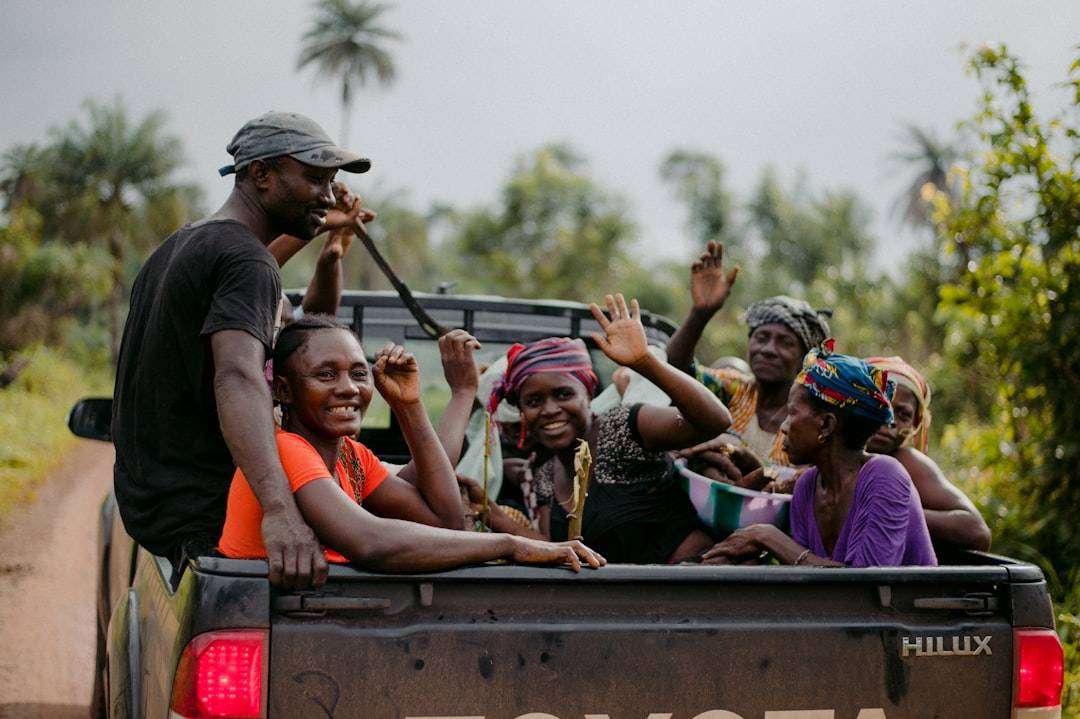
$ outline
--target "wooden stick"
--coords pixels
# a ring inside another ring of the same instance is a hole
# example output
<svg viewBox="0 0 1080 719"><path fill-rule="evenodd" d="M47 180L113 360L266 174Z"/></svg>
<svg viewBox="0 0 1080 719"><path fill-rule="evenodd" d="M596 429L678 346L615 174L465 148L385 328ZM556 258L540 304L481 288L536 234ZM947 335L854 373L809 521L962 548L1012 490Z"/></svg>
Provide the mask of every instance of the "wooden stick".
<svg viewBox="0 0 1080 719"><path fill-rule="evenodd" d="M414 297L408 287L401 281L385 259L366 230L364 223L358 217L353 222L353 231L363 244L373 259L388 279L424 332L433 338L438 338L448 333L450 329L435 321L419 303Z"/></svg>
<svg viewBox="0 0 1080 719"><path fill-rule="evenodd" d="M490 521L489 498L489 468L491 456L491 414L485 411L485 447L483 455L484 459L483 484L483 500L481 514L481 521L482 527L488 527Z"/></svg>

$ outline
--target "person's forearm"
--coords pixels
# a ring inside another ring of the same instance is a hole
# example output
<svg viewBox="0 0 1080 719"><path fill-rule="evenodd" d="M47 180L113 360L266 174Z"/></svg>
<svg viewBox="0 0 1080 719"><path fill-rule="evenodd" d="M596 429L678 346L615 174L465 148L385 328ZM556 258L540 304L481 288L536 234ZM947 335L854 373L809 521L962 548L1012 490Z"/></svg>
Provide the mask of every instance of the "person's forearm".
<svg viewBox="0 0 1080 719"><path fill-rule="evenodd" d="M308 242L289 235L280 235L272 241L267 248L277 261L279 267L283 266L289 260L302 249L307 246Z"/></svg>
<svg viewBox="0 0 1080 719"><path fill-rule="evenodd" d="M464 440L475 398L475 390L455 391L439 419L435 431L446 453L452 467L456 467L461 457ZM411 460L397 472L398 476L415 485L417 477L415 462Z"/></svg>
<svg viewBox="0 0 1080 719"><path fill-rule="evenodd" d="M512 556L518 539L510 534L455 531L406 521L373 517L367 531L353 532L338 546L331 545L345 556L367 568L378 571L431 571L479 563Z"/></svg>
<svg viewBox="0 0 1080 719"><path fill-rule="evenodd" d="M690 373L697 344L714 312L698 308L691 308L686 318L680 325L668 341L666 348L668 363L672 366L685 373Z"/></svg>
<svg viewBox="0 0 1080 719"><path fill-rule="evenodd" d="M489 498L488 503L489 512L488 523L492 530L496 532L516 535L534 539L548 541L549 537L516 521L501 508L494 500Z"/></svg>
<svg viewBox="0 0 1080 719"><path fill-rule="evenodd" d="M759 544L781 563L786 565L829 566L842 566L842 563L834 561L824 557L820 557L798 544L795 540L773 525L761 524L754 526L755 537Z"/></svg>
<svg viewBox="0 0 1080 719"><path fill-rule="evenodd" d="M945 510L931 510L923 509L930 535L934 540L965 548L986 551L991 547L991 535L988 527L982 517L963 509Z"/></svg>
<svg viewBox="0 0 1080 719"><path fill-rule="evenodd" d="M463 529L464 523L460 492L453 467L427 415L422 401L393 407L410 451L415 474L412 480L431 510L439 519L442 526L451 529Z"/></svg>
<svg viewBox="0 0 1080 719"><path fill-rule="evenodd" d="M467 429L472 411L475 405L475 390L470 389L466 391L454 391L436 426L436 432L452 466L456 466L460 459Z"/></svg>
<svg viewBox="0 0 1080 719"><path fill-rule="evenodd" d="M636 363L632 368L663 391L672 400L672 405L678 409L683 418L700 436L699 441L704 441L720 435L727 430L731 423L729 410L703 384L672 366L661 361L650 353L641 361Z"/></svg>
<svg viewBox="0 0 1080 719"><path fill-rule="evenodd" d="M289 484L280 463L275 436L271 400L265 379L262 375L252 376L240 371L224 371L215 375L214 386L221 430L236 465L242 470L265 513L283 512L287 513L298 512Z"/></svg>
<svg viewBox="0 0 1080 719"><path fill-rule="evenodd" d="M335 314L340 304L343 284L343 276L342 263L339 258L327 258L320 256L311 280L302 300L302 307L305 313L318 313Z"/></svg>

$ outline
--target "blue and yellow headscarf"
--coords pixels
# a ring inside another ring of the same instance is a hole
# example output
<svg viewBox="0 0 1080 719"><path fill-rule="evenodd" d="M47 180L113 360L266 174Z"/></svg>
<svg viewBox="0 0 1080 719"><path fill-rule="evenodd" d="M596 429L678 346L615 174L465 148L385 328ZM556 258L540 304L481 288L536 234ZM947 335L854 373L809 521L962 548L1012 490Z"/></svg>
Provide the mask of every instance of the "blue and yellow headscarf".
<svg viewBox="0 0 1080 719"><path fill-rule="evenodd" d="M884 424L890 424L893 420L891 400L895 390L895 383L888 379L888 372L882 368L873 366L862 359L846 355L833 353L834 339L828 339L819 347L813 348L805 355L803 367L794 382L806 388L811 395L843 411Z"/></svg>

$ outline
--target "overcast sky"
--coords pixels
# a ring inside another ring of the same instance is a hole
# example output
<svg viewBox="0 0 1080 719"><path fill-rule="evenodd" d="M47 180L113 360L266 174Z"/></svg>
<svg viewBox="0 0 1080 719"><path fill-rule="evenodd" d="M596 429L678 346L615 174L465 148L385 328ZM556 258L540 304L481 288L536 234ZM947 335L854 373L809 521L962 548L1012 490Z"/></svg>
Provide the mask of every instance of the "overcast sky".
<svg viewBox="0 0 1080 719"><path fill-rule="evenodd" d="M965 72L959 45L1003 42L1024 61L1040 112L1062 107L1066 96L1051 86L1065 79L1080 40L1080 3L1076 0L739 1L708 0L616 1L401 0L382 16L381 24L400 33L404 40L387 44L397 67L397 82L390 88L365 90L356 106L348 145L372 158L373 170L350 183L357 190L403 191L414 210L439 202L463 209L494 204L518 157L551 142L568 142L588 163L586 172L600 187L627 198L640 229L637 257L689 258L699 251L684 232L685 211L658 177L660 162L674 148L696 149L718 157L727 169L727 185L743 201L770 166L789 189L800 172L817 193L855 190L876 217L872 229L881 244L882 263L917 240L899 231L889 211L914 171L893 158L907 147L901 139L903 123L913 123L946 139L975 111L978 86ZM135 120L156 109L166 112L168 132L179 137L190 160L182 178L203 185L210 210L222 203L232 184L215 172L230 160L223 148L240 124L270 109L296 110L316 118L334 138L343 134L338 86L316 82L312 71L295 70L301 37L313 17L310 3L299 0L0 0L0 152L17 143L48 142L48 130L86 117L81 102L122 100Z"/></svg>

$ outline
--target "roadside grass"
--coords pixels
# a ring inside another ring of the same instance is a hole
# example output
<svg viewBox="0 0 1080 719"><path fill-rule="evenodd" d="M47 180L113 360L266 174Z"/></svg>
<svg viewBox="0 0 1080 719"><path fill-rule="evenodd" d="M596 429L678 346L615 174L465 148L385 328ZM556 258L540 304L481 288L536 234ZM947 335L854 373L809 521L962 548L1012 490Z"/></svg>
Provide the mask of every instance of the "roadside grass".
<svg viewBox="0 0 1080 719"><path fill-rule="evenodd" d="M1055 599L1055 609L1057 613L1057 631L1063 643L1065 671L1062 701L1062 719L1080 719L1080 570L1069 577L1067 588L1063 596Z"/></svg>
<svg viewBox="0 0 1080 719"><path fill-rule="evenodd" d="M19 507L34 500L37 486L63 459L79 440L72 435L66 424L67 413L76 400L87 395L111 393L111 368L85 369L77 360L57 349L38 347L19 353L29 362L14 383L0 390L0 526L4 525Z"/></svg>

